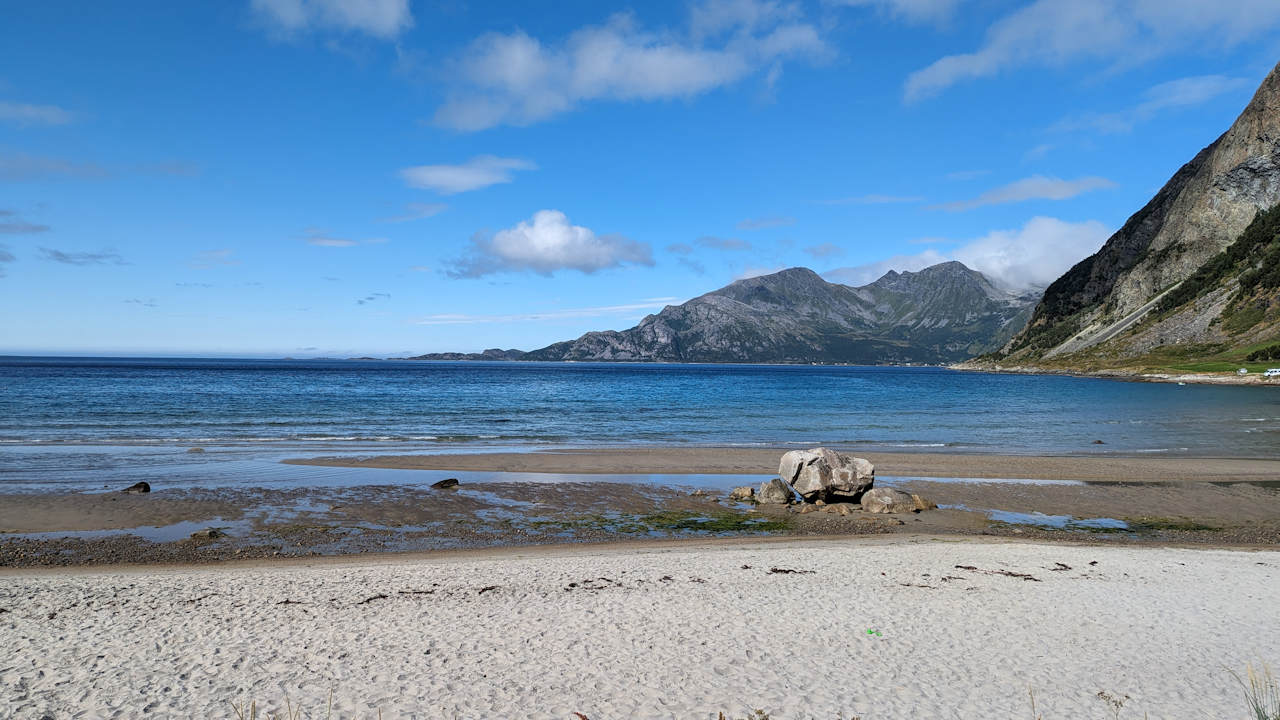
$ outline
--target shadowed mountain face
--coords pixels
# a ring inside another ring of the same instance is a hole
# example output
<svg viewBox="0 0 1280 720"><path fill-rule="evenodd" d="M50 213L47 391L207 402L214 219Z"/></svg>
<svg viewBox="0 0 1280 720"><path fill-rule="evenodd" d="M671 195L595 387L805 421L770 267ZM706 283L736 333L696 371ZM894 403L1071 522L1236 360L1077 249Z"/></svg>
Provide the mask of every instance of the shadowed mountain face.
<svg viewBox="0 0 1280 720"><path fill-rule="evenodd" d="M1080 262L1046 289L1029 325L1010 344L1000 358L1016 363L1058 358L1055 363L1082 365L1103 359L1111 362L1144 356L1172 344L1222 346L1207 355L1221 354L1222 348L1243 347L1274 337L1280 306L1266 289L1240 288L1239 279L1265 262L1268 243L1256 237L1230 251L1259 213L1280 204L1280 64L1269 75L1232 127L1174 174L1167 184L1092 256Z"/></svg>
<svg viewBox="0 0 1280 720"><path fill-rule="evenodd" d="M629 330L596 332L525 354L521 359L532 360L806 363L833 362L864 364L937 363L955 362L1000 347L1024 325L1039 294L1017 295L997 288L987 278L957 262L947 262L913 273L890 272L872 284L856 288L827 282L806 268L794 268L764 276L741 280L677 306L669 306Z"/></svg>

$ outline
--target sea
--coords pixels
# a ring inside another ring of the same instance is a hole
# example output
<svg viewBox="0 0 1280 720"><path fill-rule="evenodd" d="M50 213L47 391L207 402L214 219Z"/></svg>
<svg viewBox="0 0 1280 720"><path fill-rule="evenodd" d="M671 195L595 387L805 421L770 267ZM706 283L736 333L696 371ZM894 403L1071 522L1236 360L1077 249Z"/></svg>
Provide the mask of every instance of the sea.
<svg viewBox="0 0 1280 720"><path fill-rule="evenodd" d="M1274 458L1280 451L1280 388L1128 382L1078 377L986 374L932 367L302 360L4 357L0 359L0 491L111 487L137 478L197 486L252 483L292 485L350 481L351 470L281 465L284 458L632 446L832 446L850 450L1047 455L1149 455Z"/></svg>

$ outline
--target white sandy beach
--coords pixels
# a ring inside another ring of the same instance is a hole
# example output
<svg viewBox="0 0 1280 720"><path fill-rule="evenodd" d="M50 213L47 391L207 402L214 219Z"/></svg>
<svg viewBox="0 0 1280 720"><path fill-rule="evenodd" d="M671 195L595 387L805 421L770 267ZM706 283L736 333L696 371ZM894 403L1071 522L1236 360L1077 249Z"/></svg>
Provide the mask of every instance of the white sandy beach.
<svg viewBox="0 0 1280 720"><path fill-rule="evenodd" d="M7 571L0 578L0 716L23 718L235 717L231 703L257 699L260 712L302 702L306 717L323 717L330 692L342 717L425 718L632 718L711 718L764 708L775 718L1031 718L1027 690L1033 687L1044 720L1111 717L1095 695L1100 691L1132 696L1121 717L1216 718L1242 715L1241 690L1228 673L1252 662L1280 663L1280 552L1094 547L918 538L526 549L480 554L350 559L307 564L84 571ZM810 574L771 574L770 568L814 571ZM1030 574L1037 581L988 571Z"/></svg>

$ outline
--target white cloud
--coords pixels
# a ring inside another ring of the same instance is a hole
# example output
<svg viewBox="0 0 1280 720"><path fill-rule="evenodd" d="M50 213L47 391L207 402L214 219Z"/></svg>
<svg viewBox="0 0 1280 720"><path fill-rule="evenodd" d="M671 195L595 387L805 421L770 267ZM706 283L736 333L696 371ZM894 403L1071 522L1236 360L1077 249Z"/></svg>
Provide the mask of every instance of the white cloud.
<svg viewBox="0 0 1280 720"><path fill-rule="evenodd" d="M47 232L51 229L48 225L32 223L26 221L13 211L7 210L0 210L0 234L34 234Z"/></svg>
<svg viewBox="0 0 1280 720"><path fill-rule="evenodd" d="M390 299L391 295L383 292L374 292L362 298L356 300L356 304L363 305L371 303L380 300L385 300Z"/></svg>
<svg viewBox="0 0 1280 720"><path fill-rule="evenodd" d="M408 0L251 0L251 7L258 15L281 31L294 32L316 29L333 29L359 32L383 38L393 38L414 24Z"/></svg>
<svg viewBox="0 0 1280 720"><path fill-rule="evenodd" d="M409 186L422 189L429 189L443 195L449 195L476 190L498 184L513 182L515 171L537 169L535 163L515 158L503 158L490 155L475 156L461 165L428 165L406 168L400 171L400 175Z"/></svg>
<svg viewBox="0 0 1280 720"><path fill-rule="evenodd" d="M650 246L618 235L598 235L586 227L571 225L566 215L558 210L540 210L532 218L488 237L479 234L473 237L467 254L453 262L447 275L457 278L473 278L500 272L532 272L543 275L550 275L557 270L570 269L588 273L629 264L650 266L654 264Z"/></svg>
<svg viewBox="0 0 1280 720"><path fill-rule="evenodd" d="M1030 149L1023 154L1022 160L1025 162L1032 162L1042 159L1055 149L1055 145L1048 143L1042 143Z"/></svg>
<svg viewBox="0 0 1280 720"><path fill-rule="evenodd" d="M363 244L382 244L387 242L386 238L377 237L360 240L333 236L325 230L318 228L307 228L302 239L310 245L321 247L351 247Z"/></svg>
<svg viewBox="0 0 1280 720"><path fill-rule="evenodd" d="M826 258L844 254L844 249L831 243L823 243L816 245L807 247L802 251L817 259Z"/></svg>
<svg viewBox="0 0 1280 720"><path fill-rule="evenodd" d="M0 101L0 120L11 121L19 125L62 125L69 124L73 119L72 113L59 107L48 105L38 105Z"/></svg>
<svg viewBox="0 0 1280 720"><path fill-rule="evenodd" d="M1256 87L1257 83L1251 80L1214 75L1183 78L1159 84L1149 89L1143 94L1144 100L1131 108L1111 113L1081 115L1065 119L1054 125L1052 130L1065 131L1091 129L1106 133L1130 132L1135 125L1149 120L1162 111L1199 105L1227 93Z"/></svg>
<svg viewBox="0 0 1280 720"><path fill-rule="evenodd" d="M428 315L413 322L422 325L447 325L470 324L506 323L540 321L553 321L567 319L589 318L613 315L631 315L651 310L660 310L668 305L677 304L680 299L675 297L647 298L635 303L607 306L555 310L522 314L500 315L444 314Z"/></svg>
<svg viewBox="0 0 1280 720"><path fill-rule="evenodd" d="M1020 230L998 230L944 253L930 248L916 255L901 255L865 265L835 269L824 274L828 280L853 285L864 285L877 279L890 269L901 271L916 271L943 261L956 260L982 273L995 282L1016 289L1045 286L1055 280L1077 262L1098 250L1110 235L1112 231L1097 221L1074 223L1048 217L1031 218Z"/></svg>
<svg viewBox="0 0 1280 720"><path fill-rule="evenodd" d="M1098 250L1113 231L1097 221L1073 223L1047 217L1033 217L1019 230L994 231L985 236L952 251L950 256L996 281L1012 287L1045 286L1058 278L1077 262Z"/></svg>
<svg viewBox="0 0 1280 720"><path fill-rule="evenodd" d="M961 0L828 0L831 4L849 7L875 7L883 12L910 22L940 23L950 19Z"/></svg>
<svg viewBox="0 0 1280 720"><path fill-rule="evenodd" d="M399 223L432 217L446 210L448 206L442 203L430 203L412 202L406 204L404 214L396 216L385 218L381 221L391 223Z"/></svg>
<svg viewBox="0 0 1280 720"><path fill-rule="evenodd" d="M832 205L869 205L892 204L905 204L922 202L925 198L916 196L899 196L884 194L869 194L860 196L849 197L825 201L821 204Z"/></svg>
<svg viewBox="0 0 1280 720"><path fill-rule="evenodd" d="M303 239L310 245L322 247L351 247L359 244L358 241L346 238L335 237L320 229L314 228L306 229L305 235Z"/></svg>
<svg viewBox="0 0 1280 720"><path fill-rule="evenodd" d="M796 223L795 218L789 217L764 217L744 219L736 224L736 229L750 231L772 228L790 226Z"/></svg>
<svg viewBox="0 0 1280 720"><path fill-rule="evenodd" d="M24 153L7 152L0 154L0 181L25 181L40 180L55 177L99 178L109 175L105 168L92 163L78 163L52 157L31 155Z"/></svg>
<svg viewBox="0 0 1280 720"><path fill-rule="evenodd" d="M456 85L433 119L437 124L458 130L475 131L503 124L528 125L571 110L588 101L651 101L690 98L733 83L766 69L775 79L783 62L797 58L820 59L830 53L814 25L801 21L794 6L763 0L710 0L692 8L688 29L643 30L630 13L615 14L604 25L583 27L558 43L546 44L522 31L486 34L476 39L454 62L451 73Z"/></svg>
<svg viewBox="0 0 1280 720"><path fill-rule="evenodd" d="M64 264L84 266L85 265L130 265L114 249L108 248L98 252L68 252L40 246L39 250L44 259Z"/></svg>
<svg viewBox="0 0 1280 720"><path fill-rule="evenodd" d="M875 281L891 270L915 272L929 266L947 261L949 258L935 250L929 249L917 254L907 255L897 255L878 261L861 265L833 269L822 274L829 281L852 286L862 286Z"/></svg>
<svg viewBox="0 0 1280 720"><path fill-rule="evenodd" d="M1022 66L1060 67L1076 61L1090 59L1122 64L1140 62L1181 50L1203 50L1229 47L1254 38L1266 38L1280 26L1280 4L1274 0L1232 0L1228 3L1196 0L1038 0L1003 17L988 29L983 44L974 52L945 56L908 76L903 94L908 102L934 95L961 81L987 77Z"/></svg>
<svg viewBox="0 0 1280 720"><path fill-rule="evenodd" d="M737 238L725 238L710 236L704 236L696 239L696 244L702 247L718 250L729 251L743 251L751 249L752 245L748 242ZM672 249L668 247L669 252Z"/></svg>
<svg viewBox="0 0 1280 720"><path fill-rule="evenodd" d="M776 266L747 266L735 276L734 280L740 280L769 275L783 270L787 266L780 265Z"/></svg>
<svg viewBox="0 0 1280 720"><path fill-rule="evenodd" d="M233 252L231 249L219 249L201 252L191 261L190 266L195 269L213 269L219 267L235 266L240 264L240 260L232 258Z"/></svg>
<svg viewBox="0 0 1280 720"><path fill-rule="evenodd" d="M974 199L940 204L929 208L951 211L963 211L989 205L1013 203L1039 199L1058 200L1068 199L1090 191L1115 187L1115 183L1105 178L1097 177L1086 177L1073 180L1064 180L1057 178L1037 175L1019 180L983 193Z"/></svg>

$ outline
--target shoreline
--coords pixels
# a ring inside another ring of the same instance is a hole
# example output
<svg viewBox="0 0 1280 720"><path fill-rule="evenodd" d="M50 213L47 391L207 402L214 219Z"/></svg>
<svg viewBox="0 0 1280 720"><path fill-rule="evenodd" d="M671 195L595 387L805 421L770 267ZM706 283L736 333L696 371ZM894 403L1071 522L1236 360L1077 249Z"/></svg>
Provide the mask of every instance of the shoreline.
<svg viewBox="0 0 1280 720"><path fill-rule="evenodd" d="M226 572L249 570L332 568L413 565L446 566L451 564L550 559L661 555L680 552L728 552L778 548L872 548L908 544L956 544L1087 549L1131 549L1140 553L1165 549L1193 552L1280 553L1275 544L1219 544L1177 541L1102 545L1082 537L1053 538L1041 536L982 534L962 535L911 531L898 533L798 535L743 535L719 537L624 538L604 540L401 551L388 551L322 555L297 555L273 557L248 557L206 562L130 562L96 565L45 566L0 566L0 580L29 577L68 577L134 574L183 574L191 571Z"/></svg>
<svg viewBox="0 0 1280 720"><path fill-rule="evenodd" d="M847 451L873 461L878 476L942 478L1069 480L1100 483L1165 482L1188 483L1211 482L1259 482L1280 480L1280 459L1165 456L1093 455L1042 455L1038 456L937 453L898 453ZM480 471L534 473L643 475L649 474L776 475L781 454L796 447L753 448L700 446L696 447L574 448L520 452L496 452L440 453L362 457L322 457L285 459L284 464L332 467L446 471Z"/></svg>
<svg viewBox="0 0 1280 720"><path fill-rule="evenodd" d="M967 362L945 366L949 369L959 372L1014 375L1040 375L1136 382L1230 386L1280 387L1280 378L1267 379L1259 372L1252 372L1243 376L1233 372L1206 373L1168 371L1164 372L1149 372L1115 369L1090 370L1058 369L1030 366L1008 366L971 364Z"/></svg>
<svg viewBox="0 0 1280 720"><path fill-rule="evenodd" d="M609 543L665 538L677 544L714 538L891 536L968 538L986 536L1109 545L1139 544L1250 547L1280 547L1280 459L953 455L934 453L864 453L877 467L877 484L919 494L939 507L924 512L877 515L858 506L758 505L728 500L731 487L757 484L775 475L783 448L685 448L586 449L521 452L294 459L291 464L367 469L355 483L328 486L253 487L251 483L229 488L155 487L150 493L82 492L0 494L0 567L148 564L199 565L256 558L270 559ZM456 487L432 487L457 475ZM375 467L406 471L381 477Z"/></svg>

